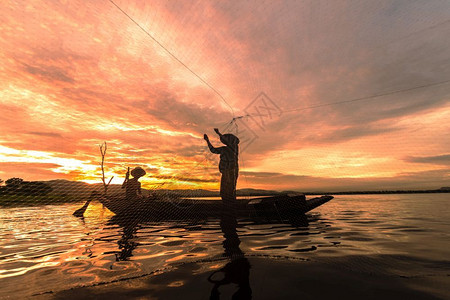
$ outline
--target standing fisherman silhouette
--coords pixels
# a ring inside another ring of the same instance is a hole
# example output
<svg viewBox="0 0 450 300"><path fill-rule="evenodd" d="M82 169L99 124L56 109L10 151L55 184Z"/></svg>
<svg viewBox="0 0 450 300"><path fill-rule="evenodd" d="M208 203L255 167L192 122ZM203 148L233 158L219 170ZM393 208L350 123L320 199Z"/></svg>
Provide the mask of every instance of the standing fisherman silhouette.
<svg viewBox="0 0 450 300"><path fill-rule="evenodd" d="M239 150L238 146L239 142L239 138L232 134L221 134L219 130L215 127L214 131L219 135L221 141L225 146L215 148L209 140L208 134L204 134L204 137L211 152L215 154L220 154L219 170L221 174L220 195L225 206L234 206L236 199L236 187L238 176L238 154Z"/></svg>
<svg viewBox="0 0 450 300"><path fill-rule="evenodd" d="M130 170L129 166L128 168L125 179L122 185L122 189L125 188L126 190L126 200L132 200L130 201L139 200L143 198L141 188L141 183L138 181L140 177L144 176L146 174L145 170L140 167L137 167L130 171ZM129 179L130 172L133 177L132 179Z"/></svg>

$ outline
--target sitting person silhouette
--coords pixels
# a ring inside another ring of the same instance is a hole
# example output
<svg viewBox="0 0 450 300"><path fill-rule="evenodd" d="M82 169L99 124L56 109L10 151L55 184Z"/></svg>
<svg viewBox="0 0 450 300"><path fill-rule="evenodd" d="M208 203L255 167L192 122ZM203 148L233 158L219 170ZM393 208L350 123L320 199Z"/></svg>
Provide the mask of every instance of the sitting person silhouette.
<svg viewBox="0 0 450 300"><path fill-rule="evenodd" d="M144 176L146 174L145 170L140 167L137 167L132 170L131 169L131 174L134 178L130 179L129 180L130 170L129 166L128 168L125 179L122 185L122 190L123 188L127 189L125 194L126 200L138 200L143 198L141 188L141 183L138 181L140 177Z"/></svg>
<svg viewBox="0 0 450 300"><path fill-rule="evenodd" d="M203 134L211 153L220 154L219 170L221 174L220 194L224 205L232 205L236 199L236 187L239 169L238 166L239 138L232 134L221 134L217 128L213 129L219 136L221 142L226 145L217 148L212 145L207 134Z"/></svg>

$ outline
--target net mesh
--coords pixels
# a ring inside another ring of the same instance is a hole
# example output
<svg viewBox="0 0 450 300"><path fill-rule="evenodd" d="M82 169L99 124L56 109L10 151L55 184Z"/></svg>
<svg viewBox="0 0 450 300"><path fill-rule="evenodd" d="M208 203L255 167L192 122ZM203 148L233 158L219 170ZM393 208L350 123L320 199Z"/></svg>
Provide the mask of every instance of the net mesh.
<svg viewBox="0 0 450 300"><path fill-rule="evenodd" d="M142 276L193 261L227 260L228 264L210 276L214 296L222 283L216 276L234 268L247 275L249 268L246 258L254 254L249 245L243 252L239 232L249 237L255 225L261 235L308 228L308 212L332 199L324 195L353 191L420 190L428 192L448 191L449 140L441 137L448 135L450 82L449 53L450 16L448 2L409 3L357 1L302 1L188 2L111 0L107 1L19 1L5 5L1 17L0 60L1 156L0 218L4 250L0 250L1 277L13 283L36 269L38 280L24 292L30 295ZM206 132L213 147L227 147L213 129L239 137L239 173L237 187L223 180L218 164L230 158L213 153L203 139ZM44 269L64 275L49 285ZM298 253L318 249L314 244L296 249ZM142 177L132 173L138 166L147 172ZM274 256L288 255L273 246ZM243 281L242 294L249 294L247 283ZM315 223L319 231L327 225Z"/></svg>

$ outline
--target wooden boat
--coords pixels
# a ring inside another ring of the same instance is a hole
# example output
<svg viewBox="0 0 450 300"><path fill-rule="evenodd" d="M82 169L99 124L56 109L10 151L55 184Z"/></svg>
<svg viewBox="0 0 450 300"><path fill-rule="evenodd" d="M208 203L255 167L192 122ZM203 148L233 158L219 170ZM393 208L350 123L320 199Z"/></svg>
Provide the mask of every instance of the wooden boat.
<svg viewBox="0 0 450 300"><path fill-rule="evenodd" d="M204 200L169 197L156 197L133 201L128 201L120 197L101 197L99 200L104 206L118 216L129 219L132 218L143 218L156 221L169 220L203 219L208 218L220 217L224 211L232 212L237 217L276 219L289 219L298 217L333 199L333 196L322 196L306 200L305 195L297 195L293 196L285 195L266 197L241 200L236 200L234 204L224 206L221 200Z"/></svg>

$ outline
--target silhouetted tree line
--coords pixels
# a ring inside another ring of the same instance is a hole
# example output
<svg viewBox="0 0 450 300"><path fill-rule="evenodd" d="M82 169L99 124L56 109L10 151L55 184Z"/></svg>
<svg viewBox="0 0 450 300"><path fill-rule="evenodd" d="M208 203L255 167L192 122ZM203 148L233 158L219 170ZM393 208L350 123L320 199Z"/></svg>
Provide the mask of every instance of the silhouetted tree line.
<svg viewBox="0 0 450 300"><path fill-rule="evenodd" d="M45 196L49 194L53 190L51 186L43 182L35 181L25 181L20 178L11 178L5 181L5 186L0 186L0 195L6 195L29 196ZM0 179L0 183L2 182Z"/></svg>

